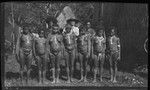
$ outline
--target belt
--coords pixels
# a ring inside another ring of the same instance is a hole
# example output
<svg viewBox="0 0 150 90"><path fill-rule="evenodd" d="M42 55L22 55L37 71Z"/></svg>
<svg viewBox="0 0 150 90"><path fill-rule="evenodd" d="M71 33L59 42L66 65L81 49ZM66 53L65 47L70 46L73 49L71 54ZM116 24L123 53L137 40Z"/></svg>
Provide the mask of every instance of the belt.
<svg viewBox="0 0 150 90"><path fill-rule="evenodd" d="M29 49L23 48L23 51L25 55L29 55L32 50L33 49Z"/></svg>

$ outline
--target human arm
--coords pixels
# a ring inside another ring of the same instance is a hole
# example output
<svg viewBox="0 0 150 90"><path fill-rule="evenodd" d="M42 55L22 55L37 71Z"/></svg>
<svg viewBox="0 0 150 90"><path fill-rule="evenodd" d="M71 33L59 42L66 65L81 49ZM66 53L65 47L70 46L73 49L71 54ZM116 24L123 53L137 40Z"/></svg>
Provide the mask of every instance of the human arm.
<svg viewBox="0 0 150 90"><path fill-rule="evenodd" d="M121 48L120 43L120 39L118 38L117 42L117 46L119 55L118 59L120 60L121 56Z"/></svg>

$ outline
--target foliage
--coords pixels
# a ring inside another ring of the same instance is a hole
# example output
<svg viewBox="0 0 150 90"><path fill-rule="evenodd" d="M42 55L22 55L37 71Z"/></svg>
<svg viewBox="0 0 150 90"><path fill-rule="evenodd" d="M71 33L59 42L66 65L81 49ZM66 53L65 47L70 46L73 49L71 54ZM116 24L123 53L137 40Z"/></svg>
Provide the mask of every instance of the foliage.
<svg viewBox="0 0 150 90"><path fill-rule="evenodd" d="M13 11L14 17L15 23L19 25L23 23L24 22L30 23L32 22L42 26L44 22L45 19L49 16L57 17L61 12L64 7L68 5L69 6L71 7L76 16L79 20L84 21L87 19L90 19L93 13L92 11L94 8L92 2L91 4L87 3L88 4L82 3L54 3L46 2L48 3L41 2L43 3L37 3L34 2L30 3L5 3L5 11L6 11L5 13L6 15L5 19L7 22L9 17L10 18L12 22L12 11ZM11 9L13 8L13 10Z"/></svg>

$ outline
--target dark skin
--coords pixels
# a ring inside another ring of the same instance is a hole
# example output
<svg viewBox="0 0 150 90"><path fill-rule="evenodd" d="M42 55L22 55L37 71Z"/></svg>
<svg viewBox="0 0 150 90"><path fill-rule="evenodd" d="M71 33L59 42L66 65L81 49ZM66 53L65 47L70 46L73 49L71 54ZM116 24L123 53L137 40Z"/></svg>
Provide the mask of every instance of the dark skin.
<svg viewBox="0 0 150 90"><path fill-rule="evenodd" d="M48 23L48 28L50 31L50 33L52 33L51 29L52 29L54 23L51 21Z"/></svg>
<svg viewBox="0 0 150 90"><path fill-rule="evenodd" d="M44 31L41 30L39 33L39 38L35 38L35 44L34 42L35 47L34 51L36 55L37 63L38 61L39 75L39 84L43 83L46 79L46 70L47 66L46 57L46 39L44 37ZM43 73L43 78L42 76Z"/></svg>
<svg viewBox="0 0 150 90"><path fill-rule="evenodd" d="M97 58L94 60L95 64L93 65L95 65L94 74L94 81L92 82L96 82L96 75L99 67L97 66L100 66L100 81L102 81L103 66L104 65L105 55L105 50L106 48L104 36L101 40L100 36L101 38L103 35L103 30L100 30L98 33L98 35L94 37L94 44L93 42L94 46L93 44L94 48L94 54L95 54Z"/></svg>
<svg viewBox="0 0 150 90"><path fill-rule="evenodd" d="M87 73L86 68L88 60L90 56L90 52L91 48L90 45L91 47L90 43L91 44L89 37L91 37L85 32L87 31L82 30L77 40L78 43L77 44L79 55L79 59L81 66L80 64L81 68L80 66L81 70L81 80L80 81L84 80L82 81L86 82L87 82L86 76L87 78Z"/></svg>
<svg viewBox="0 0 150 90"><path fill-rule="evenodd" d="M71 78L72 80L74 68L75 54L75 35L72 33L70 33L71 29L72 28L68 27L67 26L66 31L64 34L64 40L65 52L64 52L66 57L66 61L67 71L67 75L68 79L67 83L71 83L72 82Z"/></svg>
<svg viewBox="0 0 150 90"><path fill-rule="evenodd" d="M111 36L115 35L115 30L113 29L111 29Z"/></svg>
<svg viewBox="0 0 150 90"><path fill-rule="evenodd" d="M19 49L19 60L21 68L20 67L21 71L20 69L21 75L21 80L23 85L23 73L25 65L27 66L27 84L29 84L29 81L30 69L34 53L32 52L33 48L34 48L33 43L34 40L32 36L29 32L29 28L28 27L24 27L23 29L23 33L19 40L19 47L18 45Z"/></svg>
<svg viewBox="0 0 150 90"><path fill-rule="evenodd" d="M111 46L110 51L110 59L109 60L110 64L110 68L111 80L110 81L114 83L118 82L117 81L116 79L117 69L117 64L120 59L120 41L118 37L116 37L115 33L115 29L111 29L111 35L110 33L111 36L109 40L109 45ZM117 47L117 50L113 50L113 48L112 44L113 45L113 43L116 43L114 45L118 45L116 46L114 46L115 47ZM111 41L111 37L113 37L113 42Z"/></svg>
<svg viewBox="0 0 150 90"><path fill-rule="evenodd" d="M52 61L52 67L53 69L52 68L53 74L53 79L52 83L57 83L61 82L59 81L60 67L60 62L62 55L61 51L62 49L62 43L63 45L62 40L62 36L58 34L59 32L58 28L59 27L55 26L54 27L51 35L50 33L47 39L47 47L50 47L48 48L50 57L51 57L51 55L55 58L51 59Z"/></svg>

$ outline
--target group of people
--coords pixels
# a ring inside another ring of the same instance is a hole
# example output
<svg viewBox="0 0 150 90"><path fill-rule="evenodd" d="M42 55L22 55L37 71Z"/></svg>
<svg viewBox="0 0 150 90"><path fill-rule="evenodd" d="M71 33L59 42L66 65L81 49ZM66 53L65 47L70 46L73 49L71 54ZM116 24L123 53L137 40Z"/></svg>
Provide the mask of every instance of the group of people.
<svg viewBox="0 0 150 90"><path fill-rule="evenodd" d="M64 29L60 30L58 24L56 23L50 22L48 23L52 26L49 27L50 32L46 35L44 30L40 30L39 29L38 34L33 33L33 32L30 28L31 25L27 24L26 23L23 27L23 31L21 35L18 39L19 45L18 43L19 50L16 56L18 57L18 61L20 65L21 80L23 80L23 73L25 65L27 68L27 83L29 78L32 61L35 60L39 70L38 75L39 73L39 83L45 82L46 78L46 71L48 71L47 66L47 62L51 61L52 69L52 75L53 79L52 83L59 83L60 70L60 63L62 59L65 60L67 76L68 80L66 81L69 83L72 83L73 73L75 69L75 60L78 60L80 64L81 81L87 82L87 71L86 66L87 68L88 61L92 61L94 63L92 67L92 70L94 74L94 78L93 82L97 82L97 78L98 70L100 73L100 78L99 76L100 81L103 81L102 77L103 69L106 53L106 49L109 50L108 59L109 57L111 76L111 80L112 82L116 82L117 63L120 58L120 39L116 36L115 29L116 28L111 28L110 32L111 32L110 36L108 37L105 36L105 32L103 27L101 27L96 31L92 28L91 27L91 23L89 22L85 23L88 25L84 27L79 20L73 19L69 19Z"/></svg>

